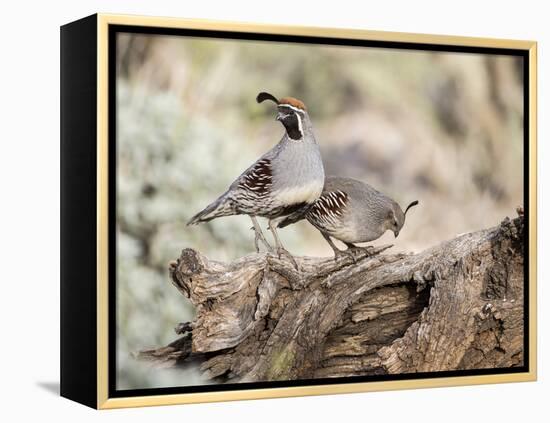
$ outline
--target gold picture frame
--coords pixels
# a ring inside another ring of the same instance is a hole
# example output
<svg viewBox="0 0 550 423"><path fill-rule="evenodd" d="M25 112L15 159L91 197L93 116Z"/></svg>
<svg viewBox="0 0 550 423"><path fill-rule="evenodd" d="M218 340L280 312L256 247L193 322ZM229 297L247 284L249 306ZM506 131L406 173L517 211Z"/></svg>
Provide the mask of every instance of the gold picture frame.
<svg viewBox="0 0 550 423"><path fill-rule="evenodd" d="M88 31L83 35L89 39L95 32L96 58L96 127L95 200L96 208L91 219L95 221L95 262L91 264L95 275L95 311L89 317L95 320L95 352L89 361L95 360L95 386L91 381L73 382L72 375L80 365L73 362L63 365L63 357L68 358L75 344L84 342L68 323L63 323L63 313L67 320L74 318L74 310L62 305L62 329L66 334L62 349L62 395L99 409L268 398L423 388L513 382L535 381L537 377L536 281L537 217L537 42L442 35L418 34L347 29L283 26L171 18L98 14L88 19ZM184 393L121 397L109 397L109 330L112 323L109 314L109 220L112 216L109 209L109 115L112 99L109 95L109 27L114 25L151 28L192 29L260 34L331 38L349 40L361 40L443 46L476 47L498 49L512 49L525 52L528 56L528 104L529 164L528 245L529 250L528 311L529 329L528 370L524 372L365 382L321 385L273 387L224 391ZM64 26L67 38L78 39L78 22ZM65 288L68 302L77 295L67 286L72 282L62 277L62 293ZM74 47L66 47L65 57L69 57L79 44L75 41ZM62 126L71 120L70 111L62 115ZM70 161L74 153L68 148L65 161ZM74 86L69 84L64 88L66 93ZM69 249L71 245L65 241L63 248ZM72 78L68 69L64 77ZM67 190L63 195L67 197L71 195ZM62 61L64 52L62 40Z"/></svg>

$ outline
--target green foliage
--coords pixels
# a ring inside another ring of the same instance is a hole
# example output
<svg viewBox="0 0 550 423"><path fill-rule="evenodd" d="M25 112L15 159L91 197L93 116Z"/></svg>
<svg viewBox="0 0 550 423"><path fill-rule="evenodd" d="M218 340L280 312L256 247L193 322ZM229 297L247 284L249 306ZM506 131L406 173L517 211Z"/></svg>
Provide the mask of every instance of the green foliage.
<svg viewBox="0 0 550 423"><path fill-rule="evenodd" d="M283 347L279 353L273 356L274 357L269 370L267 377L270 380L286 380L289 378L292 367L295 357L295 351L291 344Z"/></svg>

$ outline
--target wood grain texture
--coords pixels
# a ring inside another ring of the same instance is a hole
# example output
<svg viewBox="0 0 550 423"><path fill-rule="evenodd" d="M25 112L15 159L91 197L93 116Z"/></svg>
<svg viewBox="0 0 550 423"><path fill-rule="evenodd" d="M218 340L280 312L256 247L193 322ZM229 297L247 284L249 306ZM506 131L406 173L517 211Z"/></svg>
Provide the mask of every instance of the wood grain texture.
<svg viewBox="0 0 550 423"><path fill-rule="evenodd" d="M166 347L140 352L138 358L166 366L185 366L198 362L205 376L220 382L235 382L402 373L523 366L523 295L524 225L521 213L518 218L505 220L496 227L460 236L417 254L383 254L388 246L378 247L374 256L359 255L355 264L350 257L328 258L297 257L298 271L287 261L266 253L252 254L229 263L213 261L193 249L184 249L178 259L170 264L170 276L175 287L197 307L196 320L180 326L181 337Z"/></svg>

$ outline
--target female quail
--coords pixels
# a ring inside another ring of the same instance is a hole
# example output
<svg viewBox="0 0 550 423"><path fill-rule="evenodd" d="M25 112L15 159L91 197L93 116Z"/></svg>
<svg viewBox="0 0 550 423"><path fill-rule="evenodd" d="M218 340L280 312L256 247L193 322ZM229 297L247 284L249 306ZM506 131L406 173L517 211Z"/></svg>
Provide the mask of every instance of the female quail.
<svg viewBox="0 0 550 423"><path fill-rule="evenodd" d="M353 256L353 252L361 249L353 243L369 242L382 236L387 230L391 230L397 238L405 220L408 209L418 204L418 200L410 203L404 212L395 201L367 184L350 178L340 177L327 177L323 191L320 197L307 211L295 213L281 221L278 226L281 228L305 218L320 231L333 250L336 256L344 254ZM330 237L340 240L348 247L348 251L341 251L335 246Z"/></svg>
<svg viewBox="0 0 550 423"><path fill-rule="evenodd" d="M273 233L278 253L288 253L283 247L276 231L275 220L308 207L318 199L322 191L325 175L319 147L314 136L311 122L304 103L292 97L287 97L277 100L273 95L262 92L257 97L258 104L268 99L277 103L278 113L276 119L284 125L286 131L279 143L261 157L238 177L230 186L228 190L189 221L187 225L198 224L223 216L245 214L251 217L255 234L255 248L259 251L258 241L262 242L267 248L272 249L265 239L257 222L256 216L269 218L269 228Z"/></svg>

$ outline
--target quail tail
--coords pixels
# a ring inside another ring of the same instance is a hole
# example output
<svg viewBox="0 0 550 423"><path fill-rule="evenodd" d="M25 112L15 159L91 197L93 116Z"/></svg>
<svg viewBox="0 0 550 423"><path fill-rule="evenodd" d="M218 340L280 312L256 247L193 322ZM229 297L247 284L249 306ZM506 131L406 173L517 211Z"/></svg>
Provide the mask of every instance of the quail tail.
<svg viewBox="0 0 550 423"><path fill-rule="evenodd" d="M278 223L277 228L283 228L292 224L296 223L301 220L304 219L307 212L310 208L312 206L308 205L292 213L286 217Z"/></svg>
<svg viewBox="0 0 550 423"><path fill-rule="evenodd" d="M200 223L207 222L211 220L219 217L232 215L236 214L233 206L233 202L225 195L223 195L215 201L209 205L203 210L192 217L186 225L195 225Z"/></svg>

